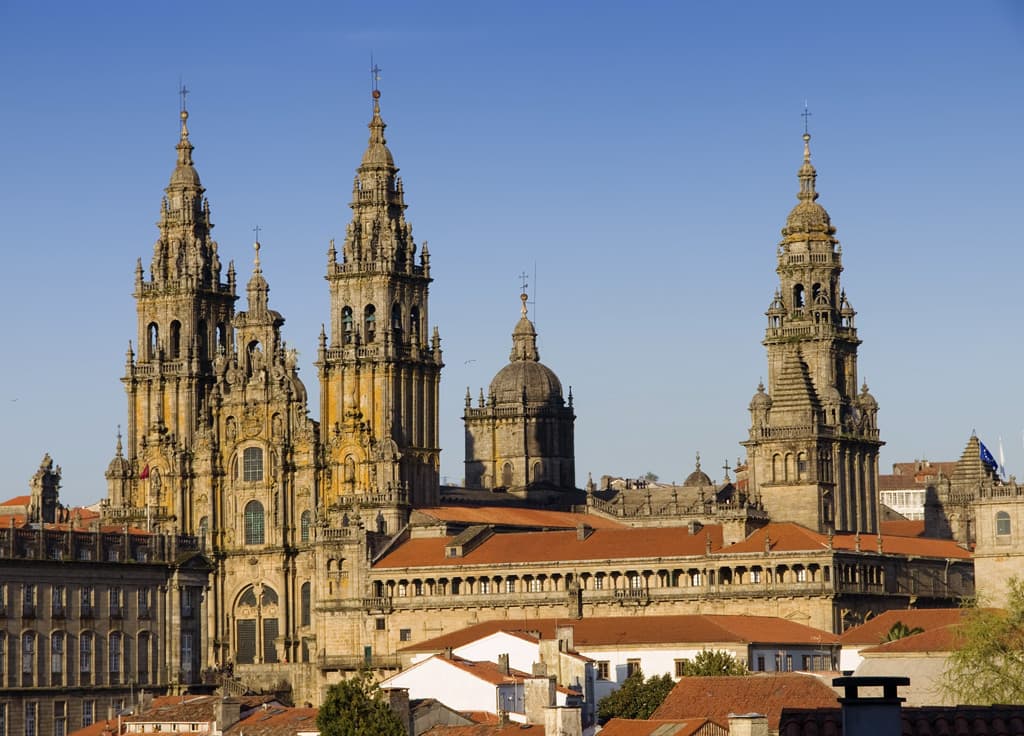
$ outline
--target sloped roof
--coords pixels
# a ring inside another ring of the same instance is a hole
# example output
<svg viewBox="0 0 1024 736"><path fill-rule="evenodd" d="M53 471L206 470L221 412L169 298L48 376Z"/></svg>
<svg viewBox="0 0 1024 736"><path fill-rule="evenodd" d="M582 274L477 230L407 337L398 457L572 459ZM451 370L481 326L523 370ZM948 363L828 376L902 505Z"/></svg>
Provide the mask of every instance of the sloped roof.
<svg viewBox="0 0 1024 736"><path fill-rule="evenodd" d="M212 695L205 696L185 695L155 697L149 707L137 714L122 715L122 721L135 723L208 722L213 720L216 706L221 697ZM231 698L240 704L242 714L246 714L251 710L256 709L265 704L280 706L273 695L257 695Z"/></svg>
<svg viewBox="0 0 1024 736"><path fill-rule="evenodd" d="M578 539L576 531L518 532L494 534L460 558L446 558L445 548L452 537L413 539L405 541L372 565L375 569L438 567L456 564L463 565L534 562L560 562L568 560L590 560L688 556L705 554L709 538L712 550L719 550L722 545L721 525L707 525L692 536L686 527L594 529L584 540Z"/></svg>
<svg viewBox="0 0 1024 736"><path fill-rule="evenodd" d="M879 522L880 530L884 536L917 537L921 537L925 536L926 527L924 520L904 520L884 520Z"/></svg>
<svg viewBox="0 0 1024 736"><path fill-rule="evenodd" d="M554 639L557 626L572 625L573 641L576 648L629 644L669 644L690 643L694 644L731 642L744 643L796 644L800 643L827 644L840 641L836 635L791 620L773 617L737 615L656 615L583 618L579 620L549 618L520 621L488 621L407 647L402 652L427 652L461 647L497 632L538 634L547 639Z"/></svg>
<svg viewBox="0 0 1024 736"><path fill-rule="evenodd" d="M903 734L918 736L946 736L953 734L960 736L1024 736L1024 710L1019 706L996 705L992 706L966 706L944 707L935 706L902 708L901 713ZM782 713L778 736L839 736L843 733L841 710L834 707L817 709L785 708Z"/></svg>
<svg viewBox="0 0 1024 736"><path fill-rule="evenodd" d="M624 525L615 520L593 515L556 511L506 507L475 507L445 506L416 509L415 513L422 514L440 521L473 524L488 524L498 526L542 527L566 529L575 529L578 524L584 524L592 528L624 528Z"/></svg>
<svg viewBox="0 0 1024 736"><path fill-rule="evenodd" d="M837 695L829 685L813 675L798 673L764 673L744 676L722 677L683 677L668 695L663 703L652 715L653 719L675 720L704 717L716 722L727 722L729 713L744 712L757 712L766 715L770 729L777 731L783 707L808 708L836 707Z"/></svg>
<svg viewBox="0 0 1024 736"><path fill-rule="evenodd" d="M911 629L919 627L926 632L935 628L961 622L964 612L961 608L940 608L938 609L915 609L886 611L875 616L863 624L852 628L840 635L839 640L843 645L858 644L876 645L882 643L884 638L895 623L901 622Z"/></svg>
<svg viewBox="0 0 1024 736"><path fill-rule="evenodd" d="M950 652L958 648L961 638L959 634L959 623L928 629L922 633L905 637L894 641L881 644L861 650L861 655L874 654L923 654L936 652L941 653Z"/></svg>
<svg viewBox="0 0 1024 736"><path fill-rule="evenodd" d="M513 736L517 734L526 734L530 736L544 736L546 731L543 725L513 723L504 725L494 724L479 724L464 726L457 726L437 725L423 733L434 736Z"/></svg>
<svg viewBox="0 0 1024 736"><path fill-rule="evenodd" d="M265 709L257 709L224 731L225 736L285 736L294 736L301 732L317 732L316 720L318 712L318 708L296 708L274 705Z"/></svg>
<svg viewBox="0 0 1024 736"><path fill-rule="evenodd" d="M693 736L707 726L710 733L724 735L728 733L728 729L706 718L695 718L679 720L639 720L612 718L602 728L601 733L605 736Z"/></svg>
<svg viewBox="0 0 1024 736"><path fill-rule="evenodd" d="M19 495L0 503L0 507L21 506L28 506L31 501L31 495Z"/></svg>
<svg viewBox="0 0 1024 736"><path fill-rule="evenodd" d="M720 551L727 553L740 552L750 553L764 551L766 536L770 543L770 550L776 552L828 549L829 537L792 522L780 522L769 524L755 531L745 539ZM943 558L970 559L972 553L950 540L898 536L881 534L882 551L887 554ZM833 549L847 551L856 550L856 534L841 533L833 535L831 542ZM868 552L876 551L878 547L878 535L861 534L860 539L861 550Z"/></svg>

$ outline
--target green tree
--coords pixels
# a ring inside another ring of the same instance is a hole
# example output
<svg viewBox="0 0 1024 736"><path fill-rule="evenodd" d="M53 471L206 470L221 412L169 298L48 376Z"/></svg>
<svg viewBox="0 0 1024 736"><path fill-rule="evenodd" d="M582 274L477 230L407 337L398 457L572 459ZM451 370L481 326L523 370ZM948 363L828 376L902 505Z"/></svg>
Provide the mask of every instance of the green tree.
<svg viewBox="0 0 1024 736"><path fill-rule="evenodd" d="M382 692L376 688L370 671L363 670L352 678L331 686L317 716L317 725L321 736L405 736L406 732L404 725L384 700Z"/></svg>
<svg viewBox="0 0 1024 736"><path fill-rule="evenodd" d="M661 704L675 684L670 675L654 676L645 681L641 671L637 668L625 681L620 688L599 701L598 706L598 718L602 723L612 718L647 719Z"/></svg>
<svg viewBox="0 0 1024 736"><path fill-rule="evenodd" d="M643 477L643 479L649 482L656 483L660 477L657 474L651 471L647 471Z"/></svg>
<svg viewBox="0 0 1024 736"><path fill-rule="evenodd" d="M975 601L967 610L961 623L956 630L955 649L950 655L940 686L948 697L958 703L980 705L1024 703L1024 679L1020 676L1024 668L1024 583L1017 578L1010 578L1007 584L1007 601L1003 610L980 607Z"/></svg>
<svg viewBox="0 0 1024 736"><path fill-rule="evenodd" d="M900 621L896 621L884 636L882 642L889 642L894 641L918 634L923 633L924 629L920 627L910 627Z"/></svg>
<svg viewBox="0 0 1024 736"><path fill-rule="evenodd" d="M750 673L745 665L728 652L719 650L703 650L696 655L694 659L684 663L683 670L683 676L731 676L746 675Z"/></svg>

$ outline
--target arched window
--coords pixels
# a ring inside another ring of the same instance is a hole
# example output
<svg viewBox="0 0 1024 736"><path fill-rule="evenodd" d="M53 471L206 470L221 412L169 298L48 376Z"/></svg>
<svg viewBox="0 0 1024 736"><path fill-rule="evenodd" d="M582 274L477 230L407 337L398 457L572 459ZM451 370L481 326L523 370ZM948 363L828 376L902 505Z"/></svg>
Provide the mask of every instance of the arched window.
<svg viewBox="0 0 1024 736"><path fill-rule="evenodd" d="M1009 513L1005 511L998 511L995 516L996 528L996 534L1002 536L1010 535L1012 530L1011 519Z"/></svg>
<svg viewBox="0 0 1024 736"><path fill-rule="evenodd" d="M366 306L364 312L364 336L367 343L373 342L375 338L376 324L375 306L371 304Z"/></svg>
<svg viewBox="0 0 1024 736"><path fill-rule="evenodd" d="M773 457L772 474L772 482L781 482L784 478L784 473L783 460L781 454L776 453Z"/></svg>
<svg viewBox="0 0 1024 736"><path fill-rule="evenodd" d="M502 470L502 486L508 487L512 485L513 477L513 469L511 463L505 463Z"/></svg>
<svg viewBox="0 0 1024 736"><path fill-rule="evenodd" d="M147 357L150 359L155 359L158 353L159 331L158 324L154 322L149 324L147 331L148 338Z"/></svg>
<svg viewBox="0 0 1024 736"><path fill-rule="evenodd" d="M252 376L256 370L262 367L262 350L259 341L253 340L247 345L246 350L247 360L246 365L247 375Z"/></svg>
<svg viewBox="0 0 1024 736"><path fill-rule="evenodd" d="M311 586L310 582L306 582L301 585L300 594L301 601L300 610L300 626L309 626L311 619Z"/></svg>
<svg viewBox="0 0 1024 736"><path fill-rule="evenodd" d="M802 284L796 284L793 288L793 302L794 308L799 309L803 308L805 305L805 291Z"/></svg>
<svg viewBox="0 0 1024 736"><path fill-rule="evenodd" d="M355 461L352 455L348 455L345 459L344 482L349 486L354 486L356 478Z"/></svg>
<svg viewBox="0 0 1024 736"><path fill-rule="evenodd" d="M533 468L533 480L535 483L540 481L544 478L543 474L543 470L542 463L538 461L534 463Z"/></svg>
<svg viewBox="0 0 1024 736"><path fill-rule="evenodd" d="M262 481L264 474L262 449L257 447L248 447L243 452L243 480L249 482Z"/></svg>
<svg viewBox="0 0 1024 736"><path fill-rule="evenodd" d="M176 359L180 357L181 349L181 323L175 320L170 323L169 342L169 358Z"/></svg>
<svg viewBox="0 0 1024 736"><path fill-rule="evenodd" d="M219 352L224 353L227 349L227 329L225 323L219 323L217 326L217 347Z"/></svg>
<svg viewBox="0 0 1024 736"><path fill-rule="evenodd" d="M209 520L207 516L200 517L198 528L198 536L199 536L201 545L205 546L206 541L209 529Z"/></svg>
<svg viewBox="0 0 1024 736"><path fill-rule="evenodd" d="M258 501L252 500L245 506L244 513L244 534L245 544L263 544L265 539L264 530L264 512L262 504Z"/></svg>
<svg viewBox="0 0 1024 736"><path fill-rule="evenodd" d="M209 359L208 350L208 345L207 324L205 320L200 320L198 323L196 336L198 347L198 358L201 360L205 360Z"/></svg>
<svg viewBox="0 0 1024 736"><path fill-rule="evenodd" d="M342 332L342 339L344 344L352 344L353 326L353 315L352 308L346 305L342 310L341 314Z"/></svg>
<svg viewBox="0 0 1024 736"><path fill-rule="evenodd" d="M300 540L303 542L310 542L310 535L312 515L310 511L306 510L301 514L300 521Z"/></svg>
<svg viewBox="0 0 1024 736"><path fill-rule="evenodd" d="M391 312L391 327L397 342L400 342L402 331L402 318L400 305L397 302L393 304Z"/></svg>

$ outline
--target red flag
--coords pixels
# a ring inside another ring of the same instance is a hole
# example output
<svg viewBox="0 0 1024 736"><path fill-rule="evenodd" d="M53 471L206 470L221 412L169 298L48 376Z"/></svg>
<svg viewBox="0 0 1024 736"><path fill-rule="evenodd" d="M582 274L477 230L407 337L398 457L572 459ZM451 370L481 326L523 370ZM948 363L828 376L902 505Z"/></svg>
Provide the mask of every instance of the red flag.
<svg viewBox="0 0 1024 736"><path fill-rule="evenodd" d="M147 463L140 474L140 479L148 479L150 472L149 466Z"/></svg>

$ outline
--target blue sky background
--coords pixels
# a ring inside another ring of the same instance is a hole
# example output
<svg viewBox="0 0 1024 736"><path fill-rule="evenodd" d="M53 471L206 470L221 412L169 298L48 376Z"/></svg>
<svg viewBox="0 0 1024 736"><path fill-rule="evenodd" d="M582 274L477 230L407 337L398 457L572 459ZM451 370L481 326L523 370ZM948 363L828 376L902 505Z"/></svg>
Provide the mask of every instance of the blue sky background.
<svg viewBox="0 0 1024 736"><path fill-rule="evenodd" d="M844 246L844 286L859 315L861 369L879 403L884 465L911 458L956 459L974 428L994 452L1001 436L1011 473L1024 463L1021 323L1024 6L1008 2L408 3L66 3L0 2L0 137L5 152L0 187L0 309L4 315L0 386L0 497L22 494L44 451L64 467L64 502L92 502L105 495L103 475L127 409L120 379L127 343L137 336L132 290L136 257L149 267L161 194L174 164L180 76L189 87L190 129L223 260L235 259L242 284L251 269L253 225L261 226L262 264L313 402L318 394L312 363L321 322L327 320L326 245L345 231L353 172L366 145L371 51L383 70L380 86L389 142L403 173L415 237L430 242L434 280L430 316L443 337L442 474L457 482L463 471L462 405L467 384L475 394L507 360L522 270L529 271L542 358L576 394L578 482L606 473L684 478L698 449L713 477L740 455L749 422L747 404L767 366L760 341L776 280L774 251L797 188L804 99L809 102L818 188Z"/></svg>

